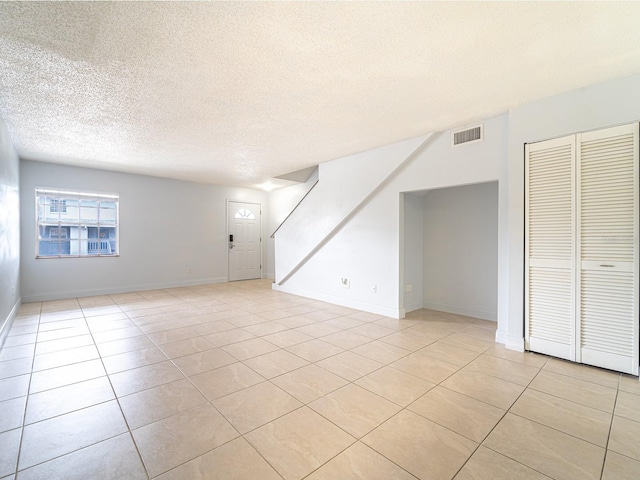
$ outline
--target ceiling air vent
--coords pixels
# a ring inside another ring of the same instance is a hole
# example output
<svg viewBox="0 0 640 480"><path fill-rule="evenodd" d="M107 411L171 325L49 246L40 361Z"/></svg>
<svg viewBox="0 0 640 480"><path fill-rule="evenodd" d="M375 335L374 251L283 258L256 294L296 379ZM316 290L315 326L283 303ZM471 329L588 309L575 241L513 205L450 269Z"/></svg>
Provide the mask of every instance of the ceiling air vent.
<svg viewBox="0 0 640 480"><path fill-rule="evenodd" d="M483 124L462 130L452 132L451 137L453 147L474 142L483 141Z"/></svg>

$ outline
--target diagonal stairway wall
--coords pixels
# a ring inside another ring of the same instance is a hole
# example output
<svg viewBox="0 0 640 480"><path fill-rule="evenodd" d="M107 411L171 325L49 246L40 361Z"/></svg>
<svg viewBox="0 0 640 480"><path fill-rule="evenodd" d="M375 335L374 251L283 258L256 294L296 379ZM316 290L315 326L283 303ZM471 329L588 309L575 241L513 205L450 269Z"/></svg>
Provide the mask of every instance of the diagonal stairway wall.
<svg viewBox="0 0 640 480"><path fill-rule="evenodd" d="M426 142L430 135L426 135L360 154L319 165L319 182L316 186L277 231L275 237L275 284L282 285L320 249L379 188Z"/></svg>

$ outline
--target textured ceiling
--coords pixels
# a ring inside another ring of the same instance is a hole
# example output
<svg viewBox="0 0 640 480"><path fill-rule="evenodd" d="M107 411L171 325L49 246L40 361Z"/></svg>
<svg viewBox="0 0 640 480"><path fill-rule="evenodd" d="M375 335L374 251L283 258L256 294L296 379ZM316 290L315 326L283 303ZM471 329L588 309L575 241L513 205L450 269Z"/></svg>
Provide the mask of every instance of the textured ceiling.
<svg viewBox="0 0 640 480"><path fill-rule="evenodd" d="M466 124L502 112L517 105L593 83L640 71L640 2L540 2L390 2L281 2L140 2L68 3L0 2L0 111L20 157L204 182L254 187L274 177L332 159L426 133Z"/></svg>

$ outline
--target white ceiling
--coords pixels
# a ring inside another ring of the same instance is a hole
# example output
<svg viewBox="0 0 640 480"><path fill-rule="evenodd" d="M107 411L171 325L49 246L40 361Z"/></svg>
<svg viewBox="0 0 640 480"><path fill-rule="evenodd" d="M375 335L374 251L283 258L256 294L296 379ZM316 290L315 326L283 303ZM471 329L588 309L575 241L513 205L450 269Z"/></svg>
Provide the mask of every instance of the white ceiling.
<svg viewBox="0 0 640 480"><path fill-rule="evenodd" d="M0 111L20 156L24 158L206 182L255 187L274 177L332 159L426 133L464 125L536 99L640 71L640 2L496 2L326 2L277 2L27 3L0 2Z"/></svg>

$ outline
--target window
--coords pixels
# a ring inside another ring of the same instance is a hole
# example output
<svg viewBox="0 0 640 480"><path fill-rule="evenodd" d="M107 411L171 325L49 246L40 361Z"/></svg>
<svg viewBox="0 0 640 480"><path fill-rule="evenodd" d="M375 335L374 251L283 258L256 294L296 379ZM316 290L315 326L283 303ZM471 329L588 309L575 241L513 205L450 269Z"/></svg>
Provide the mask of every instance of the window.
<svg viewBox="0 0 640 480"><path fill-rule="evenodd" d="M119 195L63 191L43 189L36 189L36 258L85 257L108 256L117 256L119 251L118 222Z"/></svg>
<svg viewBox="0 0 640 480"><path fill-rule="evenodd" d="M235 218L246 219L255 219L255 217L252 211L248 209L242 209L238 210L235 215Z"/></svg>
<svg viewBox="0 0 640 480"><path fill-rule="evenodd" d="M66 200L64 199L56 199L52 198L51 201L49 208L50 208L50 213L55 213L59 212L62 213L66 213Z"/></svg>

